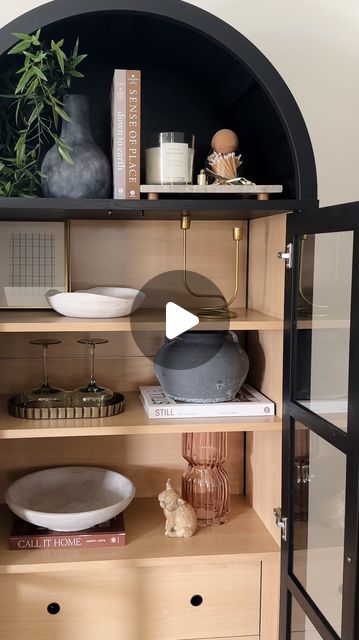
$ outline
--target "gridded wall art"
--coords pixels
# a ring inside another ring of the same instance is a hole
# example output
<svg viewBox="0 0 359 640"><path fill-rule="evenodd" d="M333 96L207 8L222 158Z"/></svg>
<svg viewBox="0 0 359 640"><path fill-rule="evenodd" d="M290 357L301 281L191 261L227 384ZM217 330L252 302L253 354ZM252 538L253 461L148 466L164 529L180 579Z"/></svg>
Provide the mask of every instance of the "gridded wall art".
<svg viewBox="0 0 359 640"><path fill-rule="evenodd" d="M67 291L67 255L67 236L65 224L48 222L41 223L35 222L26 223L20 222L0 222L0 306L4 308L45 308L49 306L46 300L46 292L51 289Z"/></svg>

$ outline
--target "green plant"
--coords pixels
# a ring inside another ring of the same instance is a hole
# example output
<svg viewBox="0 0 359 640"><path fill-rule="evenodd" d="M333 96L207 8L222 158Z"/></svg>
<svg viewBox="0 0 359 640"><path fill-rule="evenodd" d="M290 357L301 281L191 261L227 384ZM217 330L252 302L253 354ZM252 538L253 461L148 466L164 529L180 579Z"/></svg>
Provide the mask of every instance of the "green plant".
<svg viewBox="0 0 359 640"><path fill-rule="evenodd" d="M0 96L0 196L33 196L38 193L41 182L40 162L44 151L50 144L55 143L59 153L65 162L73 164L71 157L71 148L62 141L58 135L59 125L62 120L71 120L63 108L63 97L70 89L72 78L79 78L84 76L77 68L87 55L78 55L78 40L71 54L67 55L63 49L64 39L48 44L40 41L41 29L33 35L18 33L13 34L19 42L7 53L11 56L21 56L23 63L20 68L13 67L6 71L0 78L1 91Z"/></svg>

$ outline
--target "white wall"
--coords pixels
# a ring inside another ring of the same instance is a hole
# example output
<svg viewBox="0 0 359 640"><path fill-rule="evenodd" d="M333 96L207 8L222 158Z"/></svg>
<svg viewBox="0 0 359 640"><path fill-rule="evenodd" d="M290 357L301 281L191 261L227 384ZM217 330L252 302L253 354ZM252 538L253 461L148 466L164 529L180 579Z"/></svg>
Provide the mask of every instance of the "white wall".
<svg viewBox="0 0 359 640"><path fill-rule="evenodd" d="M292 92L304 116L313 144L318 173L319 195L322 205L359 200L359 4L358 0L256 0L189 0L189 3L208 11L226 21L243 34L264 53L280 73ZM3 1L0 6L0 22L1 26L25 12L46 3L42 0L16 0L12 3Z"/></svg>

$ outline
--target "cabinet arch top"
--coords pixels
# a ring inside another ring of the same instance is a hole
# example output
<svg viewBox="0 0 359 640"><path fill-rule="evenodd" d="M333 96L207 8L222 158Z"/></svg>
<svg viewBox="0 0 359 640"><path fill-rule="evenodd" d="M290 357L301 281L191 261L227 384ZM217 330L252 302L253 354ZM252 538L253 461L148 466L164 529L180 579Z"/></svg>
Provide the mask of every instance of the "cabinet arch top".
<svg viewBox="0 0 359 640"><path fill-rule="evenodd" d="M301 112L284 80L265 56L244 36L224 21L201 9L178 0L154 0L149 4L147 0L76 0L53 0L22 15L0 30L0 58L14 43L13 32L31 33L40 27L51 36L79 31L83 50L88 50L89 34L94 35L93 51L98 56L102 56L104 37L111 43L103 54L107 61L112 58L114 65L137 64L139 69L141 52L149 83L154 83L155 59L168 68L164 79L170 92L176 91L170 82L171 74L177 84L179 96L186 88L181 83L181 74L185 73L188 86L193 92L193 104L187 114L188 126L194 122L202 123L199 117L206 103L211 112L203 123L203 135L198 138L198 147L203 157L208 151L212 132L226 125L240 131L240 151L245 159L245 172L260 184L284 184L284 197L311 199L317 199L316 169L310 138ZM123 53L126 49L126 35L132 38L132 51L124 61ZM175 130L165 120L164 111L161 115L162 130ZM107 55L121 48L122 41L124 45L118 60ZM200 105L197 83L205 100ZM160 47L166 42L166 50L161 60ZM178 104L177 94L172 103ZM179 104L178 110L183 112L183 106ZM255 144L255 133L260 140ZM148 126L156 124L152 119Z"/></svg>

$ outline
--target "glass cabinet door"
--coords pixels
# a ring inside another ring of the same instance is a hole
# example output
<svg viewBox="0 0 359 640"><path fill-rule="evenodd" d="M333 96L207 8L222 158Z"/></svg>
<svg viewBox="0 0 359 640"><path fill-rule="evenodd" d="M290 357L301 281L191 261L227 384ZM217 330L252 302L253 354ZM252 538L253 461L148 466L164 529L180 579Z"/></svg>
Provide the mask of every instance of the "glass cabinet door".
<svg viewBox="0 0 359 640"><path fill-rule="evenodd" d="M288 252L293 257L286 274L286 316L284 374L284 405L282 518L286 518L286 535L282 536L281 612L280 640L359 640L357 619L357 575L359 452L359 202L305 213L293 213L288 218Z"/></svg>
<svg viewBox="0 0 359 640"><path fill-rule="evenodd" d="M300 607L297 602L293 598L291 609L291 631L290 640L321 640L322 637L315 628L308 617Z"/></svg>
<svg viewBox="0 0 359 640"><path fill-rule="evenodd" d="M352 286L353 231L339 231L330 233L302 234L298 236L298 278L296 304L296 316L297 329L295 338L297 355L296 362L296 385L294 399L301 404L343 430L347 430L349 355L350 323Z"/></svg>
<svg viewBox="0 0 359 640"><path fill-rule="evenodd" d="M293 503L293 574L340 637L341 636L344 541L346 458L343 452L334 447L325 440L299 422L295 421L294 445L295 469Z"/></svg>

